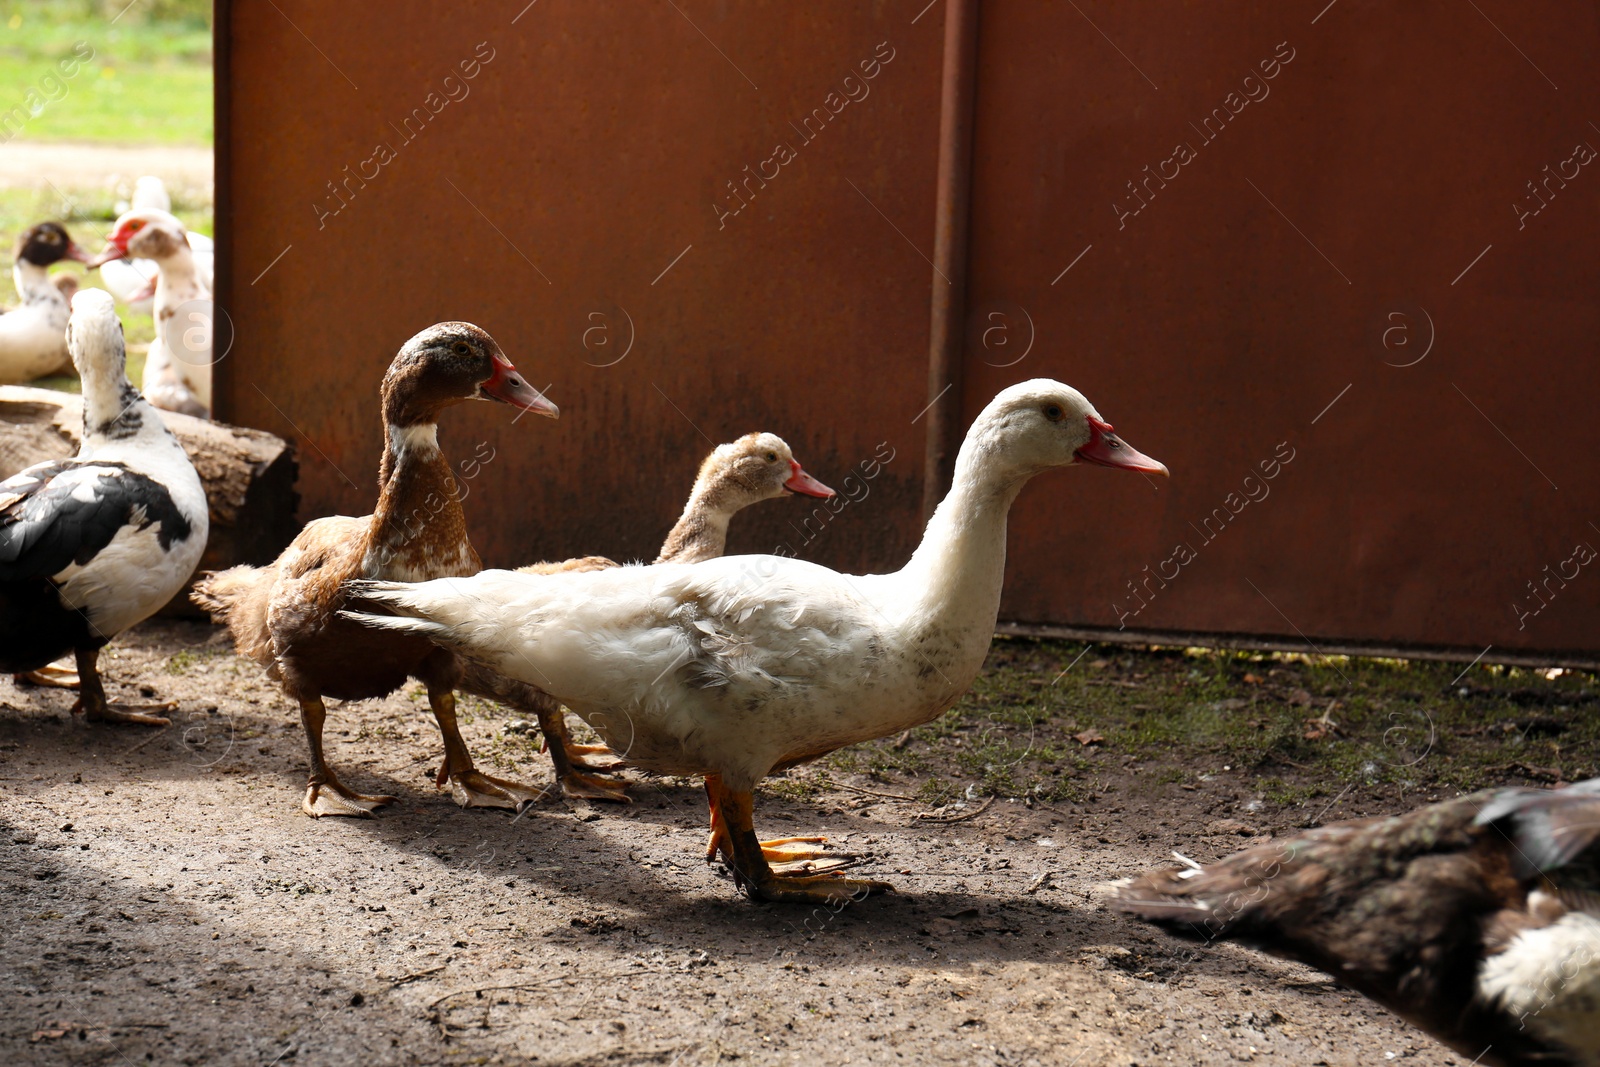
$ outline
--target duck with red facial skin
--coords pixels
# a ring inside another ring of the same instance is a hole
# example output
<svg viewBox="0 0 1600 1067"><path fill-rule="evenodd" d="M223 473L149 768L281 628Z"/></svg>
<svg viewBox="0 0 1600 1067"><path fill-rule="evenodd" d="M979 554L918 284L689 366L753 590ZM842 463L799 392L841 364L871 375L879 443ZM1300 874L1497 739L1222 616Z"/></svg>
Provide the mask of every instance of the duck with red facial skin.
<svg viewBox="0 0 1600 1067"><path fill-rule="evenodd" d="M342 618L341 610L365 605L348 597L343 584L351 578L431 579L469 576L481 568L468 537L456 480L437 443L437 418L444 409L467 400L490 400L555 419L559 410L521 377L488 333L467 322L444 322L422 331L405 344L384 376L381 401L387 443L380 466L380 494L374 514L360 518L338 516L312 521L274 563L264 568L240 567L210 575L196 585L193 599L231 629L238 652L259 662L299 706L310 753L311 773L302 806L307 814L367 817L394 797L356 793L341 783L323 754L324 699L357 700L386 696L412 677L422 681L444 740L445 756L437 784L448 784L459 805L514 808L541 797L542 791L477 772L456 724L454 691L463 677L459 657L409 635L376 635Z"/></svg>
<svg viewBox="0 0 1600 1067"><path fill-rule="evenodd" d="M652 773L704 776L716 813L712 843L738 883L754 900L834 904L891 888L880 881L774 871L770 864L795 857L781 842L761 842L753 829L753 789L770 772L812 761L844 746L895 734L930 721L952 707L972 683L989 649L1001 598L1009 507L1029 479L1052 468L1093 464L1164 474L1166 469L1119 439L1114 449L1106 439L1105 421L1081 393L1059 382L1039 378L1004 389L978 416L960 449L951 490L934 514L912 559L895 573L850 576L792 557L761 555L539 575L492 571L452 582L353 582L352 592L385 612L351 613L366 626L428 638L496 671L534 682L590 723L631 765Z"/></svg>
<svg viewBox="0 0 1600 1067"><path fill-rule="evenodd" d="M210 276L199 268L182 222L164 210L148 208L129 212L119 217L107 239L107 247L88 263L93 268L131 256L155 262L157 270L152 295L156 335L147 357L141 390L155 406L205 418L210 414L215 316Z"/></svg>
<svg viewBox="0 0 1600 1067"><path fill-rule="evenodd" d="M656 562L694 563L719 557L724 554L730 521L739 511L759 502L795 494L825 499L835 495L833 490L803 470L784 439L772 433L752 433L714 449L702 463L682 515L665 540ZM622 783L602 776L625 766L606 746L573 743L560 704L532 687L474 663L468 663L462 690L537 716L562 792L570 797L628 803L628 796ZM617 566L605 557L587 557L555 563L538 564L518 569L519 573L536 574L602 569Z"/></svg>

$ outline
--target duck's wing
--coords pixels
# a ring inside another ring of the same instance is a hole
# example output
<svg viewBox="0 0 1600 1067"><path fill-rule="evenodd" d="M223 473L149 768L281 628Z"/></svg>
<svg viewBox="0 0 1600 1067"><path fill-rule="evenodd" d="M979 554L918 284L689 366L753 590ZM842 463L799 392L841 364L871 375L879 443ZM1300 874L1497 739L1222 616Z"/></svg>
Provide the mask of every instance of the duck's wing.
<svg viewBox="0 0 1600 1067"><path fill-rule="evenodd" d="M63 460L34 465L0 484L0 580L17 581L54 576L74 565L86 566L126 527L144 529L153 525L162 549L189 536L190 526L164 485L119 463Z"/></svg>

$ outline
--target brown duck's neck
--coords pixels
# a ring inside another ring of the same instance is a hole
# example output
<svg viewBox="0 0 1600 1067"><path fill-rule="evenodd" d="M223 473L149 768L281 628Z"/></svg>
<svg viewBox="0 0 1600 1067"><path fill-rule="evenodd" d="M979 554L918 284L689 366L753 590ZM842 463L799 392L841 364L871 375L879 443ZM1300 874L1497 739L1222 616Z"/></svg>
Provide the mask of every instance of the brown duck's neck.
<svg viewBox="0 0 1600 1067"><path fill-rule="evenodd" d="M481 567L467 537L460 483L437 445L436 425L430 422L387 427L385 452L380 467L380 496L370 527L365 570L377 576L411 576L407 579L471 575Z"/></svg>

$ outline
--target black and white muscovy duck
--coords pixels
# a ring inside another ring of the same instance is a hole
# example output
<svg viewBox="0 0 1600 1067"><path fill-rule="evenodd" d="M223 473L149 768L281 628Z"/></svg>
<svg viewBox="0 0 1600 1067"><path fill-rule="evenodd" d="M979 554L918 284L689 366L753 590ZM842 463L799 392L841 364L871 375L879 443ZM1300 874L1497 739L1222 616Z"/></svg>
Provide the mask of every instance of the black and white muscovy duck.
<svg viewBox="0 0 1600 1067"><path fill-rule="evenodd" d="M67 296L55 285L47 272L50 266L66 258L86 263L89 257L73 242L64 227L55 222L43 222L22 233L14 252L13 278L22 305L0 316L0 384L17 384L62 371L71 363L64 337L70 310Z"/></svg>
<svg viewBox="0 0 1600 1067"><path fill-rule="evenodd" d="M1600 1066L1600 778L1551 791L1520 788L1492 790L1432 805L1398 816L1341 822L1250 848L1210 865L1166 868L1121 884L1111 906L1192 938L1231 938L1316 967L1389 1009L1479 1064L1590 1067Z"/></svg>
<svg viewBox="0 0 1600 1067"><path fill-rule="evenodd" d="M181 589L197 566L209 535L208 505L201 482L183 447L126 378L123 332L109 293L88 288L75 296L65 338L82 381L84 425L79 453L73 458L36 464L0 484L0 672L29 672L74 651L82 692L73 712L84 712L89 720L166 725L168 719L108 705L96 666L100 649L118 634L153 614Z"/></svg>

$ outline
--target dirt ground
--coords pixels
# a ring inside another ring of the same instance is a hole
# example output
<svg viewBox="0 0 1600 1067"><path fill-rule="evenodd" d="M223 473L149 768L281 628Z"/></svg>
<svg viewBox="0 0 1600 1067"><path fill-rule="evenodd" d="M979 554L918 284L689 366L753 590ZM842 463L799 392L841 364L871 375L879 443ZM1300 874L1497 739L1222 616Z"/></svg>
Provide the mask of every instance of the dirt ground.
<svg viewBox="0 0 1600 1067"><path fill-rule="evenodd" d="M158 174L173 188L193 188L206 190L208 197L213 184L213 150L208 147L163 146L131 147L89 144L35 143L23 141L13 141L6 144L4 153L0 153L0 188L15 187L36 188L47 182L71 188L98 184L110 177L119 176L131 181L144 174Z"/></svg>
<svg viewBox="0 0 1600 1067"><path fill-rule="evenodd" d="M0 1063L25 1064L843 1064L880 1063L1045 1065L1466 1063L1415 1030L1312 971L1231 946L1195 947L1107 912L1106 882L1166 860L1175 848L1204 862L1258 837L1330 819L1409 808L1486 772L1517 781L1592 773L1593 746L1574 737L1594 679L1490 676L1446 691L1456 668L1331 664L1351 691L1326 697L1328 669L1282 658L1204 657L999 641L978 690L946 721L777 780L757 798L757 826L768 836L823 832L838 848L870 856L860 873L893 881L899 892L833 910L750 904L701 856L706 830L703 796L692 782L634 779L629 808L548 801L523 813L459 809L430 782L440 754L436 731L417 693L330 710L329 755L353 787L401 797L375 820L309 819L298 810L306 766L299 723L277 690L203 624L161 620L124 635L102 659L112 698L178 700L170 728L90 727L69 715L70 692L0 685ZM483 769L541 783L552 777L536 742L498 708L466 704L463 729ZM1395 745L1394 706L1421 707L1431 726L1422 759ZM1397 755L1386 763L1314 763L1317 751L1377 744ZM1186 724L1187 744L1157 734L1167 722ZM1007 689L1067 694L1055 705Z"/></svg>

